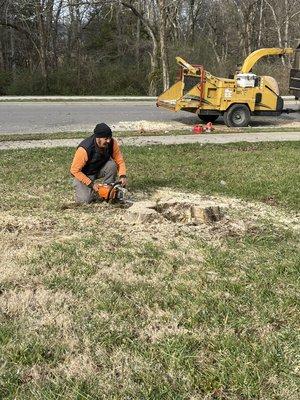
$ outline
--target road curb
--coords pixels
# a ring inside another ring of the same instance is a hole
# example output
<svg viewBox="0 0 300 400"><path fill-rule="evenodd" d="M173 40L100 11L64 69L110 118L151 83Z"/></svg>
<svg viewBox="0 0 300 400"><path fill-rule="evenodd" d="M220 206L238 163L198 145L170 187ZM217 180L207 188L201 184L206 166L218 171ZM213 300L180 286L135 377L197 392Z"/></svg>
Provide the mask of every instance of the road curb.
<svg viewBox="0 0 300 400"><path fill-rule="evenodd" d="M0 101L25 101L23 102L30 101L87 101L117 101L115 100L122 101L155 101L158 97L142 96L0 96Z"/></svg>

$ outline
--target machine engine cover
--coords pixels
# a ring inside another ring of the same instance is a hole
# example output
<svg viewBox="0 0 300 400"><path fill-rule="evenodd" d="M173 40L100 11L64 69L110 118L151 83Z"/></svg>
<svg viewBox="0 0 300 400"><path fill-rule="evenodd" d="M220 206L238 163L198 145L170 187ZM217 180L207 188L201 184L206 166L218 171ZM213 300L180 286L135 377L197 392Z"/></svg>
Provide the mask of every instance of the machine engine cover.
<svg viewBox="0 0 300 400"><path fill-rule="evenodd" d="M255 87L255 81L256 75L251 73L247 73L243 74L241 73L236 75L236 80L238 88L239 87L245 88L250 87Z"/></svg>
<svg viewBox="0 0 300 400"><path fill-rule="evenodd" d="M98 194L100 198L106 201L112 200L115 199L117 191L114 185L105 184L101 184L100 186L99 184Z"/></svg>

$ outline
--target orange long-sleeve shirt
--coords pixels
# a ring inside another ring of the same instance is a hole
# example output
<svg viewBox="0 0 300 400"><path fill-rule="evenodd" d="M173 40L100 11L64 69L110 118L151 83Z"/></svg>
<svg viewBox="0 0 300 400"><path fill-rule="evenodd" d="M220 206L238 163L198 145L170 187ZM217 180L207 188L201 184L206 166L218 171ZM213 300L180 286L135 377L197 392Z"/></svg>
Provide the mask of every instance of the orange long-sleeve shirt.
<svg viewBox="0 0 300 400"><path fill-rule="evenodd" d="M82 147L78 147L75 153L71 166L70 171L73 176L81 182L88 186L92 182L91 179L82 172L82 168L84 167L88 160L88 155L86 150ZM115 139L111 139L113 140L113 153L112 158L116 163L119 175L126 175L126 169L125 162L122 155L119 145Z"/></svg>

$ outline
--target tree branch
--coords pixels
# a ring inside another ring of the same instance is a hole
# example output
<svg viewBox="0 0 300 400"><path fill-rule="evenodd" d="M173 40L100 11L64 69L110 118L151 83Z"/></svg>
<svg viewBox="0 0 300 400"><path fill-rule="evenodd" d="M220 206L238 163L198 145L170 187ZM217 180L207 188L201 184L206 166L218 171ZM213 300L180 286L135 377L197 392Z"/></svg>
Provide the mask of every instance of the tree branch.
<svg viewBox="0 0 300 400"><path fill-rule="evenodd" d="M29 30L27 30L24 28L20 26L10 22L6 21L0 20L0 25L3 26L12 28L19 32L24 34L28 37L31 38L31 34Z"/></svg>
<svg viewBox="0 0 300 400"><path fill-rule="evenodd" d="M128 8L132 11L135 16L139 18L148 30L150 33L151 31L151 36L156 36L154 32L154 28L153 27L148 20L146 20L140 12L131 4L127 3L123 1L121 1L121 3L124 7Z"/></svg>

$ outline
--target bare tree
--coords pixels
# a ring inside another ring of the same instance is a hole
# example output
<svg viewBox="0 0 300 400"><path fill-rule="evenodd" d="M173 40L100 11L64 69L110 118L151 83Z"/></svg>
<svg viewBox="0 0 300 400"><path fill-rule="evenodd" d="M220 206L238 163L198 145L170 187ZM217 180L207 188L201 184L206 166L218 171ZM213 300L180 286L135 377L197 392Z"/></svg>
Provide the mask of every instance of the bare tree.
<svg viewBox="0 0 300 400"><path fill-rule="evenodd" d="M166 33L166 26L165 22L166 22L167 9L166 0L158 0L159 16L158 30L159 34L160 48L161 61L162 71L163 85L163 89L166 90L169 88L169 81L168 58L167 50Z"/></svg>
<svg viewBox="0 0 300 400"><path fill-rule="evenodd" d="M50 91L50 86L56 76L58 80L55 90L60 91L60 85L64 86L65 81L69 81L69 92L85 92L94 88L94 79L99 79L98 92L104 87L119 87L112 78L105 82L101 74L106 71L110 78L112 69L116 71L115 80L124 86L128 85L130 91L136 87L153 95L169 87L169 75L174 70L169 68L169 57L178 54L191 56L195 63L202 62L209 71L212 67L216 73L225 73L254 50L260 47L290 47L299 36L300 22L300 0L0 0L0 68L16 81L20 75L28 73L39 83L36 87L42 87L45 94ZM59 80L60 72L67 80ZM287 61L283 57L281 61L287 65ZM127 67L132 61L132 69ZM148 76L148 80L142 78Z"/></svg>
<svg viewBox="0 0 300 400"><path fill-rule="evenodd" d="M131 10L135 16L139 19L150 37L152 42L152 50L153 51L149 52L151 69L150 68L149 81L149 95L155 96L157 93L157 82L158 58L158 41L156 27L155 28L153 9L151 9L150 4L146 2L143 9L141 2L139 6L140 12L134 3L128 3L124 1L121 1L122 5L127 8Z"/></svg>

